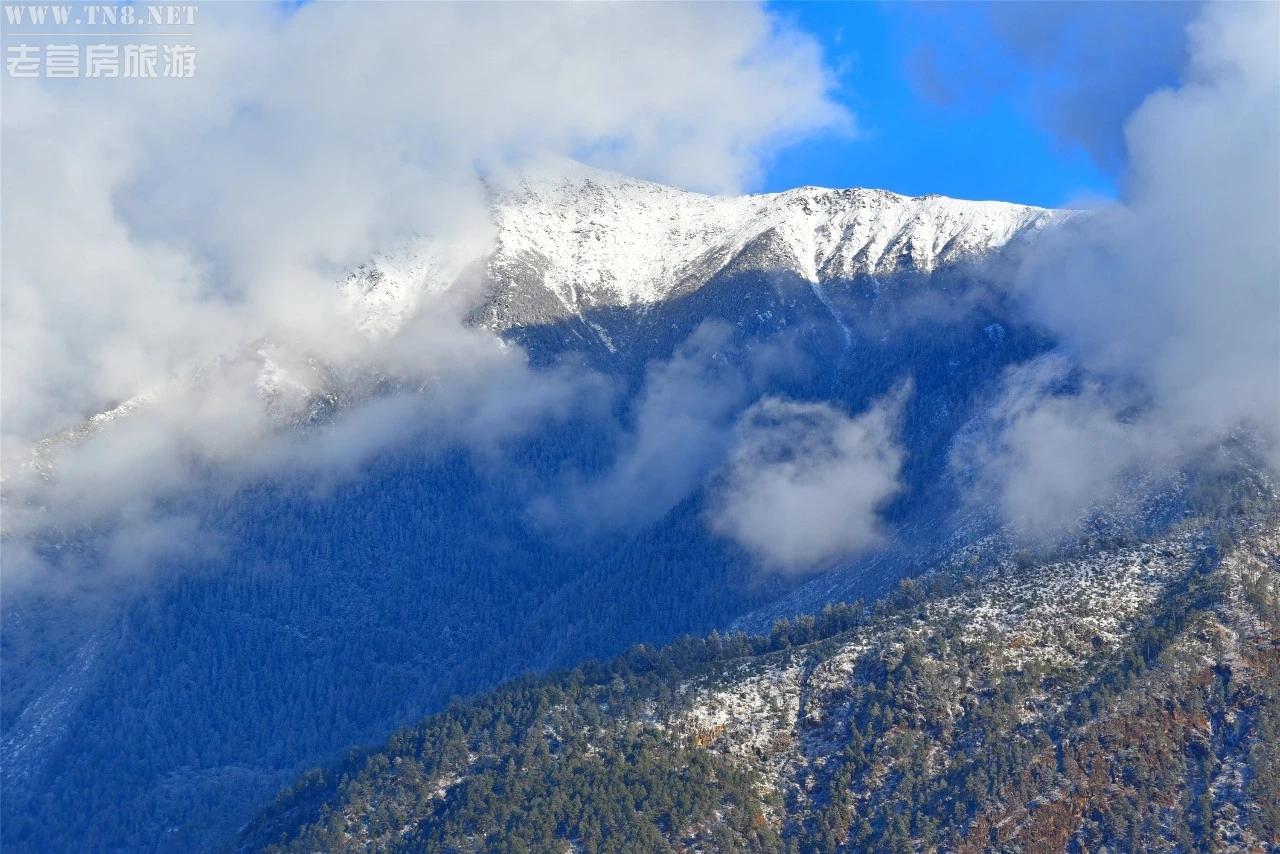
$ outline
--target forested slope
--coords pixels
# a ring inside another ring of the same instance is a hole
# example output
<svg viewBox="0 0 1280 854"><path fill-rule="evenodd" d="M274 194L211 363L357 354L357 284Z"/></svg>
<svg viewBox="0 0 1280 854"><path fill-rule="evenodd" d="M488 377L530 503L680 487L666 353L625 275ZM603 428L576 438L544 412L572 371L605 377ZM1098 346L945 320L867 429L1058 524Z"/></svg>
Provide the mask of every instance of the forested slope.
<svg viewBox="0 0 1280 854"><path fill-rule="evenodd" d="M382 748L310 775L278 799L242 837L243 850L324 851L981 850L1265 850L1280 843L1280 541L1274 514L1222 523L1191 523L1149 542L1113 542L1108 548L1033 566L972 553L967 569L927 573L868 610L859 604L828 608L821 616L779 623L769 638L719 634L657 650L642 646L605 665L586 665L546 680L525 680L404 729Z"/></svg>

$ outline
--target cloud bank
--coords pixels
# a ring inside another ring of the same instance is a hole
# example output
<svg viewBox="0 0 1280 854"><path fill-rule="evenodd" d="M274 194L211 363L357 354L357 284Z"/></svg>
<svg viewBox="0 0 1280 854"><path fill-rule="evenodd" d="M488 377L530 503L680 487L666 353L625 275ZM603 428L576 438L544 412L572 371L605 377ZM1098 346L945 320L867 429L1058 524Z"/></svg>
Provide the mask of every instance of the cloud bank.
<svg viewBox="0 0 1280 854"><path fill-rule="evenodd" d="M731 442L735 418L772 380L796 369L798 358L785 341L755 342L747 353L735 342L732 328L723 322L707 321L700 325L667 361L651 363L626 425L619 429L617 453L609 468L597 476L575 478L558 504L543 500L532 509L536 518L545 524L568 525L590 532L636 531L655 522L701 487L709 474L722 464Z"/></svg>
<svg viewBox="0 0 1280 854"><path fill-rule="evenodd" d="M828 97L830 83L817 45L754 5L586 6L314 3L288 10L266 3L201 6L196 77L188 80L11 80L5 85L3 187L4 217L3 388L6 541L49 522L75 526L114 516L163 530L150 505L186 484L192 471L293 464L300 455L349 467L360 455L335 440L280 449L280 426L308 420L318 402L358 403L349 391L382 376L429 399L387 404L397 417L361 434L366 448L422 433L495 439L564 410L567 380L531 371L522 353L461 322L492 237L483 181L499 181L544 158L566 156L700 189L735 190L754 179L764 157L796 137L850 120ZM370 254L419 241L441 250L433 271L454 293L419 293L411 321L391 338L361 333L359 311L334 285ZM125 402L111 420L85 420ZM24 561L5 560L9 580Z"/></svg>
<svg viewBox="0 0 1280 854"><path fill-rule="evenodd" d="M1188 27L1189 60L1182 85L1152 93L1124 126L1130 168L1124 201L1076 220L1038 244L1012 284L1031 316L1061 341L1061 351L1097 381L1066 388L1042 368L1011 375L1002 409L1004 426L983 460L985 494L995 494L1008 520L1025 533L1044 536L1070 526L1119 479L1142 471L1186 465L1202 452L1234 436L1248 436L1273 472L1280 472L1280 180L1280 9L1274 4L1212 4Z"/></svg>

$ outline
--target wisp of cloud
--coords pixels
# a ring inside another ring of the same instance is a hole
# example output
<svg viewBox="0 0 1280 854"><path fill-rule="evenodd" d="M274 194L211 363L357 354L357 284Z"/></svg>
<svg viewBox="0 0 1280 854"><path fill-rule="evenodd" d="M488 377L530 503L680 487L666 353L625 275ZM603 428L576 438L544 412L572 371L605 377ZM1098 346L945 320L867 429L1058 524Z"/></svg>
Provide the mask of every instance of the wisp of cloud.
<svg viewBox="0 0 1280 854"><path fill-rule="evenodd" d="M902 489L899 476L906 451L896 442L896 424L911 388L908 382L853 418L829 404L800 402L769 396L747 410L738 421L724 479L708 515L714 529L752 552L766 566L792 572L817 570L882 545L887 537L879 514L884 504Z"/></svg>

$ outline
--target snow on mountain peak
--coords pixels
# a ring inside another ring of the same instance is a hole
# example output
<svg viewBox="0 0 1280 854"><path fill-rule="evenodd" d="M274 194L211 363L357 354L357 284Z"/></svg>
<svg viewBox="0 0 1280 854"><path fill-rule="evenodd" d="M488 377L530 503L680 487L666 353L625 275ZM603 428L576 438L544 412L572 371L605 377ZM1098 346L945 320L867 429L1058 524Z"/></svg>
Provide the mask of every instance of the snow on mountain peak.
<svg viewBox="0 0 1280 854"><path fill-rule="evenodd" d="M555 298L564 314L573 315L597 306L641 307L667 299L680 288L702 284L762 236L771 239L773 260L816 285L824 282L913 271L924 273L999 250L1021 235L1035 232L1064 218L1067 212L995 201L963 201L935 195L913 197L876 189L832 189L807 186L777 193L719 196L701 194L574 164L543 177L526 177L490 193L496 238L488 272L499 286L536 284ZM438 248L427 243L411 251L382 258L347 282L348 295L365 310L367 327L394 327L421 290L446 286L441 277L451 266L431 259Z"/></svg>
<svg viewBox="0 0 1280 854"><path fill-rule="evenodd" d="M1012 241L1063 220L1071 213L1002 202L957 200L935 195L913 197L876 189L835 189L807 186L776 193L723 196L705 195L576 164L562 165L560 169L489 190L494 234L487 259L474 246L469 256L430 234L395 252L375 255L348 275L338 286L359 331L376 339L394 333L418 310L425 295L445 290L469 270L485 269L491 293L482 318L495 331L577 318L612 352L613 337L589 316L594 308L630 308L637 317L648 307L700 288L722 271L757 270L788 273L805 279L849 339L851 331L825 292L825 285L862 276L887 277L904 272L929 273L950 264L1000 250ZM258 388L264 399L295 398L314 390L315 378L298 358L288 357L288 342L257 353L261 365ZM133 410L129 406L98 416L108 420Z"/></svg>

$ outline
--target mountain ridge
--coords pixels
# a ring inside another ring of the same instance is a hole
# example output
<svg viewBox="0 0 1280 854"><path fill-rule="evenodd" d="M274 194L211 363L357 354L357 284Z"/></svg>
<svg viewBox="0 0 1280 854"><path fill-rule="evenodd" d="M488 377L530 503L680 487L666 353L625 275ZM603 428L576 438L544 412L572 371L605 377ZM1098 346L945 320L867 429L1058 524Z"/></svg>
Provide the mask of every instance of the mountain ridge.
<svg viewBox="0 0 1280 854"><path fill-rule="evenodd" d="M843 304L859 280L875 283L915 276L923 277L990 259L1082 213L997 201L966 201L933 194L914 197L879 189L801 187L773 193L711 196L572 163L538 177L522 177L504 189L489 189L495 241L482 262L485 277L466 320L531 348L536 361L545 361L546 341L529 338L529 329L561 328L552 352L588 345L613 357L639 352L641 362L656 355L649 344L665 321L648 317L729 278L738 284L714 298L747 305L754 276L793 277L850 346L856 321ZM338 293L354 317L353 337L377 340L397 334L430 297L447 291L477 265L476 259L455 256L451 248L428 236L399 250L372 256L337 283ZM377 378L342 370L280 341L261 340L238 353L225 354L229 364L253 365L256 392L284 426L311 417L334 401L367 396L359 387L377 385ZM108 428L115 420L144 413L165 394L163 382L40 440L33 465L46 477L52 471L58 448ZM200 373L220 366L180 366L169 382L188 384ZM795 320L774 318L769 304L743 309L777 328Z"/></svg>
<svg viewBox="0 0 1280 854"><path fill-rule="evenodd" d="M913 197L877 189L798 188L781 192L735 196L709 196L577 165L559 176L521 179L489 194L495 229L493 252L485 263L493 287L477 317L497 331L576 316L598 307L645 308L700 288L762 238L775 237L781 251L769 259L814 284L864 276L880 277L912 272L929 274L947 266L984 257L1081 213L1005 202L957 200L937 195ZM386 329L392 326L381 313L404 317L420 292L445 287L437 272L454 268L440 259L442 248L428 240L419 246L372 259L366 270L344 281L344 291L355 306L365 302L365 326ZM547 293L536 315L513 307L529 301L532 287Z"/></svg>

